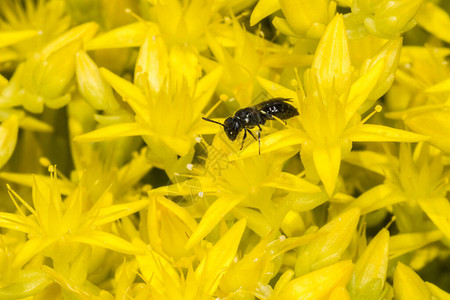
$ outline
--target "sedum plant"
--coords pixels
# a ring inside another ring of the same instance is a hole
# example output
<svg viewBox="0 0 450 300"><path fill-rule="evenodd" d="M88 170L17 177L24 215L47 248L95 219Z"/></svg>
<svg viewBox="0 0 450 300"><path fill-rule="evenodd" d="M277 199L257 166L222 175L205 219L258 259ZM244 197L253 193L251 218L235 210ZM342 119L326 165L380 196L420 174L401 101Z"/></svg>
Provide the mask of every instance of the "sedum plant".
<svg viewBox="0 0 450 300"><path fill-rule="evenodd" d="M261 0L257 1L175 0L22 0L3 0L0 6L0 265L0 299L376 299L450 299L450 65L450 5L445 1L419 0ZM244 129L233 142L224 133L230 126L224 120L240 108L251 107L256 114L266 114L253 105L274 98L285 98L300 114L285 121L278 117L253 127L240 124L255 136L244 140Z"/></svg>

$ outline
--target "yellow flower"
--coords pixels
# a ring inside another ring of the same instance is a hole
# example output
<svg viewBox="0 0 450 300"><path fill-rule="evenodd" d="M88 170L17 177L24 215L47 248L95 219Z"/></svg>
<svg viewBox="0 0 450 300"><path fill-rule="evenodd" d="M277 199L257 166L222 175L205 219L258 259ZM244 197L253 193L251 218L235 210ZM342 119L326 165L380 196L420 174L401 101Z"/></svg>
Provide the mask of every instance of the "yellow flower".
<svg viewBox="0 0 450 300"><path fill-rule="evenodd" d="M446 264L450 234L449 168L450 140L450 70L449 65L450 19L446 1L400 0L119 0L0 0L0 187L0 221L0 299L134 299L138 300L269 299L450 299L449 293L419 277L445 287L446 268L435 271L434 266ZM255 138L229 140L221 126L202 120L202 116L221 123L235 111L275 97L287 98L300 114L285 121L277 119L262 124L261 143Z"/></svg>
<svg viewBox="0 0 450 300"><path fill-rule="evenodd" d="M278 76L277 68L283 68L302 67L310 65L312 59L311 55L280 46L263 38L263 31L258 31L259 35L248 32L238 23L236 19L232 19L231 21L226 23L227 27L225 29L232 41L223 41L222 36L212 35L207 35L207 39L209 47L217 62L201 57L200 62L205 71L213 70L219 66L223 69L223 75L218 85L217 90L226 95L226 104L230 107L235 107L237 102L240 107L246 107L262 101L261 97L266 97L257 81L257 76Z"/></svg>
<svg viewBox="0 0 450 300"><path fill-rule="evenodd" d="M446 133L450 130L450 106L438 106L436 107L422 107L424 108L409 112L403 113L404 123L413 131L425 135L430 136L429 142L436 147L448 154L450 153L450 141Z"/></svg>
<svg viewBox="0 0 450 300"><path fill-rule="evenodd" d="M2 92L0 100L2 107L10 107L21 105L27 110L34 113L41 113L45 105L52 108L59 108L67 104L70 100L71 96L69 92L69 87L71 86L75 71L75 54L81 46L83 41L91 38L97 29L97 25L93 23L88 23L74 28L55 39L38 52L36 52L29 56L26 61L20 64L8 85Z"/></svg>
<svg viewBox="0 0 450 300"><path fill-rule="evenodd" d="M361 299L367 299L370 297L374 297L381 296L382 292L386 289L385 283L389 257L388 258L389 250L389 233L386 229L382 229L372 240L357 261L353 275L348 287L352 298Z"/></svg>
<svg viewBox="0 0 450 300"><path fill-rule="evenodd" d="M409 113L408 109L413 109L422 106L448 104L449 91L448 78L450 75L450 70L445 58L450 53L450 49L434 47L418 47L409 46L403 47L398 69L396 73L395 83L387 95L387 108L390 112L387 116L391 118L401 118Z"/></svg>
<svg viewBox="0 0 450 300"><path fill-rule="evenodd" d="M162 256L177 261L184 257L190 256L191 252L184 249L189 237L196 229L198 225L194 218L189 213L186 209L177 205L164 197L150 195L151 199L147 220L148 232L148 240L153 250L157 252Z"/></svg>
<svg viewBox="0 0 450 300"><path fill-rule="evenodd" d="M67 31L70 25L70 17L66 15L65 6L65 2L61 0L49 0L51 1L41 0L35 1L27 0L20 3L10 0L6 0L2 2L2 9L0 13L0 47L11 46L0 51L0 63L7 61L20 61L25 59L31 54L44 48L48 42Z"/></svg>
<svg viewBox="0 0 450 300"><path fill-rule="evenodd" d="M275 230L263 237L259 243L252 247L251 251L244 256L233 263L222 278L220 285L220 290L228 295L244 297L252 295L256 295L262 298L270 298L273 292L273 290L269 283L279 271L280 266L283 255L290 250L294 249L315 239L320 234L311 234L299 237L291 238L287 238L284 236L274 239ZM247 275L252 274L252 276Z"/></svg>
<svg viewBox="0 0 450 300"><path fill-rule="evenodd" d="M352 209L335 217L324 226L317 231L318 238L305 246L301 247L298 252L295 268L295 272L297 276L301 276L316 270L333 264L341 260L345 251L350 244L354 232L358 223L360 213L359 209Z"/></svg>
<svg viewBox="0 0 450 300"><path fill-rule="evenodd" d="M430 228L429 221L425 218L421 211L426 215L445 236L450 237L450 221L447 217L450 213L450 204L446 196L450 188L448 181L448 175L444 170L441 153L426 144L419 144L412 154L410 146L401 144L398 160L390 155L383 165L379 163L384 159L382 155L371 157L371 163L379 162L375 169L366 163L361 163L370 153L359 153L359 158L351 155L350 161L371 169L385 176L385 183L377 186L365 192L347 207L361 207L363 214L395 204L394 213L397 217L397 223L401 232L420 232Z"/></svg>
<svg viewBox="0 0 450 300"><path fill-rule="evenodd" d="M349 37L357 39L365 36L369 33L379 37L387 39L398 37L399 35L415 26L414 16L424 0L399 0L395 1L383 0L372 1L368 0L355 0L352 5L352 12L345 15L345 19L348 30Z"/></svg>
<svg viewBox="0 0 450 300"><path fill-rule="evenodd" d="M192 263L187 269L187 275L178 273L174 267L164 258L155 252L149 247L145 254L137 256L138 264L143 276L150 288L152 295L155 299L204 299L213 295L217 295L217 291L219 283L222 277L231 264L235 256L243 233L246 226L246 220L244 219L232 225L214 245L208 243L203 250L204 254L195 260L195 267Z"/></svg>
<svg viewBox="0 0 450 300"><path fill-rule="evenodd" d="M93 207L83 207L82 198L88 196L81 186L71 193L63 203L55 173L50 167L52 176L49 181L36 175L33 186L33 197L34 209L22 199L14 191L10 190L11 197L19 211L18 215L4 212L0 212L0 226L6 228L28 233L28 240L17 254L12 266L21 267L36 255L44 251L55 263L72 259L77 255L76 249L80 249L80 243L126 253L133 254L141 253L142 249L111 233L101 230L102 226L141 209L148 205L148 200L143 200L126 204L112 205L112 196L107 190ZM31 215L27 216L18 205L17 200L30 211ZM73 253L69 257L64 249L75 247Z"/></svg>
<svg viewBox="0 0 450 300"><path fill-rule="evenodd" d="M51 132L52 130L51 126L27 114L22 110L18 109L10 108L11 104L7 98L9 97L9 93L14 93L14 85L9 85L10 82L7 79L0 75L0 121L10 125L14 123L6 120L16 119L19 127L24 129L29 130L44 132ZM8 137L4 142L11 141L12 136ZM16 130L16 134L18 133Z"/></svg>
<svg viewBox="0 0 450 300"><path fill-rule="evenodd" d="M131 107L135 114L135 122L122 123L123 121L115 125L105 127L76 138L77 141L98 141L120 137L141 135L149 146L151 150L151 162L163 168L171 168L176 161L177 155L186 156L195 142L195 138L199 133L208 132L208 128L201 119L201 113L212 95L222 73L221 68L217 68L198 80L198 56L191 47L173 45L169 50L157 27L151 26L147 37L140 50L135 70L134 85L126 80L105 69L100 69L101 76L110 84ZM101 93L103 88L98 84L96 93ZM79 76L89 75L86 73ZM83 82L88 80L84 77Z"/></svg>
<svg viewBox="0 0 450 300"><path fill-rule="evenodd" d="M262 153L289 146L302 144L301 157L308 177L314 180L321 179L327 193L331 196L334 192L340 166L341 159L349 153L352 147L352 142L404 141L409 142L424 140L424 136L401 130L379 125L365 124L368 117L361 121L359 110L375 87L387 66L385 60L378 57L374 58L375 63L354 81L352 74L353 68L350 61L349 53L342 16L337 15L329 24L318 46L312 66L305 74L305 82L306 96L301 93L297 96L294 92L266 80L260 80L262 84L271 95L299 99L300 115L301 123L263 138L261 142ZM241 156L254 155L257 145L252 145L243 151ZM389 70L395 62L391 60L388 66ZM376 111L380 111L382 107L376 107ZM381 53L387 53L382 48Z"/></svg>
<svg viewBox="0 0 450 300"><path fill-rule="evenodd" d="M329 297L335 289L346 286L351 276L354 266L350 260L346 260L328 266L294 279L284 284L284 286L275 286L278 290L274 299L325 299Z"/></svg>
<svg viewBox="0 0 450 300"><path fill-rule="evenodd" d="M286 20L278 18L274 18L274 26L282 32L283 32L283 26L276 26L286 23L290 30L300 37L316 38L320 38L328 23L331 20L335 13L336 5L334 2L327 0L321 0L317 1L311 0L281 0L280 5Z"/></svg>
<svg viewBox="0 0 450 300"><path fill-rule="evenodd" d="M230 161L226 157L222 158L217 155L223 146L220 139L216 139L216 144L209 148L208 156L203 174L194 179L170 186L154 189L151 193L161 193L169 196L178 195L189 195L191 186L197 186L201 191L201 198L206 197L205 201L211 201L207 210L202 212L202 220L187 242L184 248L189 249L197 244L214 229L214 228L228 213L232 213L236 218L247 218L248 226L260 236L264 236L279 226L292 205L304 210L321 205L326 199L318 187L297 176L281 171L282 164L285 159L279 160L276 155L258 156ZM204 201L198 201L191 204L191 209L205 209L200 206ZM276 190L285 193L274 202L272 197ZM210 195L217 196L214 201L209 200Z"/></svg>

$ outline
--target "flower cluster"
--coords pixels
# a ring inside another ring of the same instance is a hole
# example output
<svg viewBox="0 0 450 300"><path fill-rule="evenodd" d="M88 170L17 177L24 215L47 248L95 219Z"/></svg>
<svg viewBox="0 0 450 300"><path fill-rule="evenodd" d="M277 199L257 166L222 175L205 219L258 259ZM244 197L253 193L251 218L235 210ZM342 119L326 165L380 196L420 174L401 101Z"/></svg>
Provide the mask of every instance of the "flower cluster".
<svg viewBox="0 0 450 300"><path fill-rule="evenodd" d="M450 21L450 4L445 1L419 0L260 0L256 1L186 0L122 0L118 1L40 0L2 0L0 8L0 299L348 299L450 299ZM243 124L236 141L228 139L224 120L240 108L251 107L257 114L268 114L254 105L273 98L283 98L300 113L286 120L275 117L254 127Z"/></svg>

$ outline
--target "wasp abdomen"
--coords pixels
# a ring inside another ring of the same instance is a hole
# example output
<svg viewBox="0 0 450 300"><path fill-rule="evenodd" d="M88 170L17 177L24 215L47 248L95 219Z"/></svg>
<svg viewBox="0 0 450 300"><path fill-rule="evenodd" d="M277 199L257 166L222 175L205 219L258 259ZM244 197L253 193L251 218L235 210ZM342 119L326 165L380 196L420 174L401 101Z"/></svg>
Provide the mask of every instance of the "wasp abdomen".
<svg viewBox="0 0 450 300"><path fill-rule="evenodd" d="M257 105L256 108L264 114L267 119L273 119L273 116L283 120L291 118L300 115L295 107L288 103L289 99L283 98L275 98L270 100L263 102Z"/></svg>

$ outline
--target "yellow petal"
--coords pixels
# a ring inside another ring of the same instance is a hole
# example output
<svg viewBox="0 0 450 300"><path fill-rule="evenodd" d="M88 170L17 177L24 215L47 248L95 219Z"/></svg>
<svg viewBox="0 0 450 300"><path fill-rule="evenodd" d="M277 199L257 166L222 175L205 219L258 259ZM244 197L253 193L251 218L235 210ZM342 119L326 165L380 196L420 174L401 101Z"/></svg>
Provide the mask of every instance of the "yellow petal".
<svg viewBox="0 0 450 300"><path fill-rule="evenodd" d="M30 116L26 115L25 115L19 119L19 127L28 130L42 132L51 132L53 131L53 127L48 124Z"/></svg>
<svg viewBox="0 0 450 300"><path fill-rule="evenodd" d="M122 204L111 205L100 209L93 223L94 224L99 226L105 224L112 222L146 208L149 204L149 200L141 200L137 201L129 202Z"/></svg>
<svg viewBox="0 0 450 300"><path fill-rule="evenodd" d="M325 266L328 266L340 260L342 255L349 245L353 237L359 220L360 214L359 209L352 209L335 217L325 225L317 232L318 236L316 239L299 250L297 261L295 267L295 271L297 275L302 275L307 273L312 270L316 270Z"/></svg>
<svg viewBox="0 0 450 300"><path fill-rule="evenodd" d="M294 273L292 270L288 269L281 275L276 284L274 288L274 295L278 295L289 283L294 275Z"/></svg>
<svg viewBox="0 0 450 300"><path fill-rule="evenodd" d="M402 45L402 38L396 38L398 39L389 40L380 48L374 56L367 60L362 68L364 68L366 73L368 69L374 67L374 64L381 60L385 61L385 67L374 88L369 95L368 98L370 100L362 110L360 110L360 113L366 112L374 103L390 89L395 78L395 74L397 70L398 63L401 55Z"/></svg>
<svg viewBox="0 0 450 300"><path fill-rule="evenodd" d="M329 0L280 0L280 5L287 20L289 24L298 35L302 36L306 34L315 24L319 24L326 25L329 19Z"/></svg>
<svg viewBox="0 0 450 300"><path fill-rule="evenodd" d="M4 212L0 212L0 227L19 231L27 233L29 233L32 229L35 224L35 223L31 222L28 218L22 215L19 215L11 213Z"/></svg>
<svg viewBox="0 0 450 300"><path fill-rule="evenodd" d="M432 86L425 89L425 92L428 93L442 93L450 91L450 78L448 78Z"/></svg>
<svg viewBox="0 0 450 300"><path fill-rule="evenodd" d="M85 50L106 49L113 48L134 47L142 45L147 35L149 28L150 24L142 22L138 22L123 26L115 29L105 33L89 41L85 46Z"/></svg>
<svg viewBox="0 0 450 300"><path fill-rule="evenodd" d="M38 35L38 31L34 30L23 30L19 31L4 31L0 32L0 48L12 45L17 43L35 36Z"/></svg>
<svg viewBox="0 0 450 300"><path fill-rule="evenodd" d="M94 22L89 22L72 28L64 34L60 36L47 45L42 51L42 59L46 59L53 53L62 49L71 44L77 43L79 41L85 42L94 36L98 29L98 25Z"/></svg>
<svg viewBox="0 0 450 300"><path fill-rule="evenodd" d="M211 232L214 228L222 219L226 214L243 200L243 196L230 195L220 197L213 203L209 207L207 211L205 212L201 221L197 228L189 239L185 246L185 249L188 250L194 246L202 240L205 236Z"/></svg>
<svg viewBox="0 0 450 300"><path fill-rule="evenodd" d="M138 58L136 64L134 82L141 87L146 87L148 83L152 91L157 92L160 90L168 72L168 53L164 41L160 35L148 35L144 43L140 49Z"/></svg>
<svg viewBox="0 0 450 300"><path fill-rule="evenodd" d="M373 151L352 151L345 157L344 161L351 163L369 170L384 176L389 169L391 168L394 163L392 157L387 156Z"/></svg>
<svg viewBox="0 0 450 300"><path fill-rule="evenodd" d="M408 131L402 130L380 125L370 124L364 124L354 130L350 131L349 137L352 141L359 142L417 142L424 141L428 139L428 137L424 135L418 134Z"/></svg>
<svg viewBox="0 0 450 300"><path fill-rule="evenodd" d="M257 77L258 83L273 97L280 97L290 99L297 99L297 93L294 91L276 83L272 81L265 79L261 77Z"/></svg>
<svg viewBox="0 0 450 300"><path fill-rule="evenodd" d="M340 146L335 145L327 148L321 147L313 150L313 158L315 167L317 171L328 195L331 196L334 192L335 187L337 179L339 172L341 160L341 150Z"/></svg>
<svg viewBox="0 0 450 300"><path fill-rule="evenodd" d="M75 137L73 141L84 142L96 142L101 141L123 137L130 136L153 135L154 133L149 130L144 128L141 124L137 123L122 123L101 128L85 134Z"/></svg>
<svg viewBox="0 0 450 300"><path fill-rule="evenodd" d="M391 259L402 255L406 253L414 251L424 247L425 246L439 240L443 238L444 236L442 232L438 230L434 231L419 233L412 233L398 234L391 237L389 243L389 254Z"/></svg>
<svg viewBox="0 0 450 300"><path fill-rule="evenodd" d="M404 195L400 188L395 185L391 184L381 184L365 192L352 202L347 208L357 208L361 209L361 214L366 214L392 205L398 203L409 200Z"/></svg>
<svg viewBox="0 0 450 300"><path fill-rule="evenodd" d="M223 73L223 67L218 67L206 75L201 78L198 82L195 89L195 101L193 110L194 116L200 114L204 109L210 100L216 89L219 82L222 77Z"/></svg>
<svg viewBox="0 0 450 300"><path fill-rule="evenodd" d="M37 295L43 291L47 287L52 283L52 281L47 274L42 271L38 270L27 270L25 271L21 271L17 274L13 276L10 276L8 284L3 285L0 289L0 298L5 300L31 297Z"/></svg>
<svg viewBox="0 0 450 300"><path fill-rule="evenodd" d="M281 225L280 226L283 233L288 237L300 236L305 231L306 227L304 220L298 212L291 210L290 209L286 215L283 220Z"/></svg>
<svg viewBox="0 0 450 300"><path fill-rule="evenodd" d="M305 141L304 135L300 131L292 129L278 131L266 136L261 137L260 144L261 142L261 146L259 149L259 143L255 141L235 156L230 157L231 160L248 157L251 156L258 155L260 148L261 154L265 153L269 153L273 151L279 150L291 146L299 145Z"/></svg>
<svg viewBox="0 0 450 300"><path fill-rule="evenodd" d="M436 110L425 111L421 113L414 114L406 117L405 124L414 131L420 134L426 135L430 137L430 143L449 154L450 152L450 138L448 134L450 131L450 112L446 109L434 109Z"/></svg>
<svg viewBox="0 0 450 300"><path fill-rule="evenodd" d="M377 83L381 75L384 70L386 63L382 60L378 60L369 70L369 71L362 76L355 82L352 84L349 95L347 99L346 107L346 120L348 121L353 115L365 102Z"/></svg>
<svg viewBox="0 0 450 300"><path fill-rule="evenodd" d="M70 238L71 241L78 242L90 245L108 249L118 252L126 254L137 255L141 255L144 253L144 249L141 247L133 244L121 238L114 234L100 231L90 231L83 234L79 234L74 236Z"/></svg>
<svg viewBox="0 0 450 300"><path fill-rule="evenodd" d="M297 34L294 30L289 24L287 20L284 18L279 17L275 16L272 22L274 26L279 32L288 36L297 36Z"/></svg>
<svg viewBox="0 0 450 300"><path fill-rule="evenodd" d="M104 80L101 76L98 68L94 61L83 51L76 52L76 73L79 90L85 99L97 110L105 110L109 111L118 109L119 105L113 95L111 87L104 82Z"/></svg>
<svg viewBox="0 0 450 300"><path fill-rule="evenodd" d="M250 26L254 26L257 23L262 19L266 17L280 9L280 4L278 0L259 0L257 4L253 10L250 19Z"/></svg>
<svg viewBox="0 0 450 300"><path fill-rule="evenodd" d="M450 298L450 294L445 291L441 289L435 285L429 282L425 282L432 295L438 299L444 299L449 300Z"/></svg>
<svg viewBox="0 0 450 300"><path fill-rule="evenodd" d="M21 267L31 259L43 251L55 241L55 240L46 238L35 237L35 238L29 240L23 244L18 252L15 257L13 263L13 267L20 269Z"/></svg>
<svg viewBox="0 0 450 300"><path fill-rule="evenodd" d="M147 101L146 97L142 91L135 85L119 76L104 68L100 68L100 72L107 82L122 96L123 100L128 102L133 109L136 114L144 120L149 120L149 115L147 112Z"/></svg>
<svg viewBox="0 0 450 300"><path fill-rule="evenodd" d="M431 299L431 294L426 285L418 275L409 267L399 262L395 270L394 277L394 287L395 299L404 300L408 300L413 299L422 300Z"/></svg>
<svg viewBox="0 0 450 300"><path fill-rule="evenodd" d="M10 48L3 48L1 52L0 50L0 62L3 63L11 61L18 61L20 58L18 53L12 49Z"/></svg>
<svg viewBox="0 0 450 300"><path fill-rule="evenodd" d="M18 133L18 120L17 116L13 115L0 125L0 169L5 165L12 155L14 151L16 145Z"/></svg>
<svg viewBox="0 0 450 300"><path fill-rule="evenodd" d="M178 217L188 226L191 231L195 231L198 225L194 218L191 216L187 210L164 197L157 197L157 199L158 203L168 209L172 212Z"/></svg>
<svg viewBox="0 0 450 300"><path fill-rule="evenodd" d="M216 290L219 283L220 279L234 258L246 225L246 220L242 219L232 226L218 242L213 247L207 254L205 258L201 261L195 273L199 283L203 286L204 291L209 295L212 295Z"/></svg>
<svg viewBox="0 0 450 300"><path fill-rule="evenodd" d="M254 291L258 289L258 285L261 285L261 282L265 282L264 277L264 271L269 272L271 262L267 258L268 249L267 248L268 244L272 241L273 234L269 234L261 239L261 241L248 253L241 259L235 263L231 264L227 271L222 278L220 284L220 290L226 294L230 294L234 292L239 293L239 290ZM252 274L252 277L247 275Z"/></svg>
<svg viewBox="0 0 450 300"><path fill-rule="evenodd" d="M441 231L446 237L450 239L450 204L448 199L444 197L431 197L426 199L420 198L417 201L422 209L432 221Z"/></svg>
<svg viewBox="0 0 450 300"><path fill-rule="evenodd" d="M372 240L367 247L364 252L358 260L355 265L354 275L349 286L350 291L356 295L356 298L365 298L364 294L360 294L368 291L369 290L375 295L381 295L385 283L388 264L389 259L388 255L389 243L389 233L384 227ZM377 281L381 283L374 291L374 286ZM370 284L373 289L366 289Z"/></svg>
<svg viewBox="0 0 450 300"><path fill-rule="evenodd" d="M350 76L352 72L352 67L351 65L347 39L342 15L337 14L328 25L326 30L320 41L311 67L311 71L316 74L319 80L319 84L321 88L327 95L336 93L341 94L347 91L350 83Z"/></svg>
<svg viewBox="0 0 450 300"><path fill-rule="evenodd" d="M418 11L415 17L419 25L429 32L433 34L444 41L450 42L450 18L447 12L443 9L438 6L434 3L430 2L425 2Z"/></svg>
<svg viewBox="0 0 450 300"><path fill-rule="evenodd" d="M36 101L53 102L49 104L56 108L66 104L67 100L70 100L70 94L67 93L67 90L72 81L75 74L75 55L81 46L80 39L75 39L70 43L62 42L59 48L49 50L48 56L44 54L34 56L25 62L24 73L22 81L29 85L30 93L30 102L33 96L38 98Z"/></svg>
<svg viewBox="0 0 450 300"><path fill-rule="evenodd" d="M300 192L305 193L318 193L322 191L318 186L311 183L297 176L285 172L281 172L281 173L274 176L268 177L262 184L262 186L272 187L290 191Z"/></svg>
<svg viewBox="0 0 450 300"><path fill-rule="evenodd" d="M350 260L346 260L304 275L291 281L284 288L283 287L275 299L282 299L286 300L293 299L326 299L332 292L336 288L340 286L345 286L349 280L353 270L354 266Z"/></svg>
<svg viewBox="0 0 450 300"><path fill-rule="evenodd" d="M346 288L342 286L337 286L332 292L329 298L329 300L349 300L351 299L349 294Z"/></svg>

